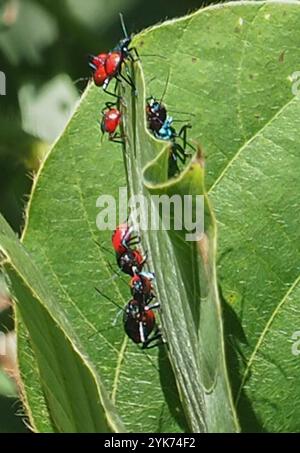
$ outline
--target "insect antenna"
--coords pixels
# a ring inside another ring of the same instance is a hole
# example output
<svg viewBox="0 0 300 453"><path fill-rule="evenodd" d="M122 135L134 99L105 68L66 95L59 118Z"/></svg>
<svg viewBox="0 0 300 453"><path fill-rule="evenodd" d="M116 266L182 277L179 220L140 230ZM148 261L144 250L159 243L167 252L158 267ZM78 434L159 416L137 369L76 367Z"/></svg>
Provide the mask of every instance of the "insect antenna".
<svg viewBox="0 0 300 453"><path fill-rule="evenodd" d="M81 77L73 81L73 84L76 85L80 83L81 82L85 81L89 81L91 79L88 77Z"/></svg>
<svg viewBox="0 0 300 453"><path fill-rule="evenodd" d="M125 25L124 18L122 13L119 13L120 20L121 24L121 27L123 31L125 38L128 38L129 36Z"/></svg>
<svg viewBox="0 0 300 453"><path fill-rule="evenodd" d="M140 57L155 57L163 59L167 59L167 57L162 55L156 54L140 54Z"/></svg>
<svg viewBox="0 0 300 453"><path fill-rule="evenodd" d="M140 352L141 350L142 352L150 363L153 368L158 372L159 372L159 369L152 360L150 356L150 355L147 354L146 351L140 348L139 347Z"/></svg>
<svg viewBox="0 0 300 453"><path fill-rule="evenodd" d="M107 262L108 266L114 274L116 277L120 277L121 281L128 287L128 284L126 280L125 282L125 280L121 275L121 271L117 272L116 271L113 267L111 263L109 262Z"/></svg>
<svg viewBox="0 0 300 453"><path fill-rule="evenodd" d="M118 308L123 312L125 312L124 308L122 307L112 299L100 290L99 288L95 287L95 290L103 297Z"/></svg>
<svg viewBox="0 0 300 453"><path fill-rule="evenodd" d="M115 258L115 254L109 249L104 246L99 242L95 240L94 239L95 244L102 250L110 254L111 256L112 254Z"/></svg>
<svg viewBox="0 0 300 453"><path fill-rule="evenodd" d="M159 103L160 101L160 105L162 103L167 91L168 83L169 85L170 73L170 67L169 69L165 85L164 90L161 97Z"/></svg>
<svg viewBox="0 0 300 453"><path fill-rule="evenodd" d="M115 280L118 276L124 284L128 287L128 285L127 280L126 282L122 276L121 271L121 270L116 271L114 268L112 263L110 262L104 257L104 259L107 265L114 275L109 278L108 280L106 279L105 278L105 282L113 280ZM103 246L102 244L95 240L96 241L94 241L99 248L107 252L115 257L115 254L109 249ZM116 264L115 264L116 266L118 265Z"/></svg>
<svg viewBox="0 0 300 453"><path fill-rule="evenodd" d="M169 111L173 113L186 115L195 117L196 115L194 113L181 111L177 111L172 109L168 109Z"/></svg>

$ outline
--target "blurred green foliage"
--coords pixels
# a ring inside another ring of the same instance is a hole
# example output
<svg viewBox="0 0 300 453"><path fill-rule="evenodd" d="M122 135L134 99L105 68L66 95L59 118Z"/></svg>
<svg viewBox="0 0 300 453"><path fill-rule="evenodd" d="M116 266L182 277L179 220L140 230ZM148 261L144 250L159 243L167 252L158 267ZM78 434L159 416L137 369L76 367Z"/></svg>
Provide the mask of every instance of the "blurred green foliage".
<svg viewBox="0 0 300 453"><path fill-rule="evenodd" d="M21 232L23 223L24 209L32 183L32 174L37 171L39 165L50 145L57 137L62 130L71 113L76 101L85 87L86 81L75 83L79 79L84 79L89 76L86 56L90 53L98 53L113 48L122 35L118 14L123 11L128 30L135 33L146 27L169 18L181 16L206 4L218 2L198 0L154 0L150 2L143 0L62 0L58 1L44 0L0 0L0 70L6 75L6 96L0 96L0 210L17 233ZM0 432L14 432L26 430L21 417L15 415L20 409L19 404L15 397L16 391L12 382L0 371ZM9 331L13 328L10 309L1 314L1 328Z"/></svg>

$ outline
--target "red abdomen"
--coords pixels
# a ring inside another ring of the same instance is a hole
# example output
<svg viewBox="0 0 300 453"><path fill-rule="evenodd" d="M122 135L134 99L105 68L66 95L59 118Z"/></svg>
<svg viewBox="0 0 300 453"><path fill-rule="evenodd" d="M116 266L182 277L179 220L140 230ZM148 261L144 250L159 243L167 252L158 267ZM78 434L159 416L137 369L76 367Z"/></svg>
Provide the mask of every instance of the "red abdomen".
<svg viewBox="0 0 300 453"><path fill-rule="evenodd" d="M152 332L155 326L156 322L155 316L153 310L149 309L150 310L145 311L142 317L143 322L145 325L147 329L147 337Z"/></svg>
<svg viewBox="0 0 300 453"><path fill-rule="evenodd" d="M121 52L117 51L113 51L108 54L105 61L105 69L109 77L111 77L115 76L118 72L120 68L120 66L122 62L122 56Z"/></svg>
<svg viewBox="0 0 300 453"><path fill-rule="evenodd" d="M144 294L148 295L149 294L152 292L152 284L150 280L148 278L142 277L143 286L143 290Z"/></svg>
<svg viewBox="0 0 300 453"><path fill-rule="evenodd" d="M106 73L104 65L102 66L100 66L94 71L93 75L93 79L96 86L102 86L107 78L108 76L108 74Z"/></svg>
<svg viewBox="0 0 300 453"><path fill-rule="evenodd" d="M113 247L116 252L116 253L121 254L125 253L127 250L127 248L123 246L122 241L124 237L128 230L128 226L126 223L118 226L114 232L112 236L112 243Z"/></svg>
<svg viewBox="0 0 300 453"><path fill-rule="evenodd" d="M104 67L106 59L107 59L108 54L104 53L98 55L93 57L90 61L93 66L97 69L101 66L103 66Z"/></svg>
<svg viewBox="0 0 300 453"><path fill-rule="evenodd" d="M156 321L154 313L151 309L145 310L142 308L136 300L131 300L127 305L126 311L124 311L123 320L124 328L126 333L133 342L137 343L141 343L142 339L140 333L140 323L142 323L142 327L144 336L144 340L147 340L149 336L152 332L156 325Z"/></svg>
<svg viewBox="0 0 300 453"><path fill-rule="evenodd" d="M102 131L111 134L113 134L116 130L120 123L121 118L121 114L119 110L114 108L111 108L111 109L104 113L104 115L102 125Z"/></svg>

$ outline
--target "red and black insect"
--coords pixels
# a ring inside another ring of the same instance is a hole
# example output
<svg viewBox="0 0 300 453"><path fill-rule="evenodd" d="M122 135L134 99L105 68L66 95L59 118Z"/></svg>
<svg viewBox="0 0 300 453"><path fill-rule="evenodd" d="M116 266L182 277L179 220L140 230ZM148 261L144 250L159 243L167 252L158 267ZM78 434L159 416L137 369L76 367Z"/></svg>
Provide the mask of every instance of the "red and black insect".
<svg viewBox="0 0 300 453"><path fill-rule="evenodd" d="M116 253L118 267L119 267L121 271L133 277L137 273L142 272L143 267L147 260L147 253L144 257L139 250L128 250L121 254Z"/></svg>
<svg viewBox="0 0 300 453"><path fill-rule="evenodd" d="M131 276L141 272L145 263L147 258L147 253L144 257L139 250L132 248L136 245L140 243L140 238L134 231L133 227L128 225L127 221L126 223L121 224L117 227L112 236L112 244L115 251L117 259L117 263L121 271Z"/></svg>
<svg viewBox="0 0 300 453"><path fill-rule="evenodd" d="M129 73L125 63L128 60L134 61L139 58L138 53L136 48L130 46L132 39L132 37L128 35L124 22L122 14L120 14L121 25L125 36L112 51L106 53L102 53L96 56L92 55L89 56L89 65L93 72L93 77L94 83L98 86L102 86L105 91L114 96L119 97L114 93L107 92L107 88L111 80L115 78L119 83L122 79L127 83L134 89L136 89L134 83ZM122 73L122 67L124 63L127 74L127 78ZM134 52L135 58L133 55Z"/></svg>
<svg viewBox="0 0 300 453"><path fill-rule="evenodd" d="M148 304L155 296L153 287L152 282L155 277L153 273L149 272L140 272L142 273L137 273L132 277L130 281L130 285L131 293L134 299Z"/></svg>
<svg viewBox="0 0 300 453"><path fill-rule="evenodd" d="M120 111L116 108L116 104L112 103L107 103L102 111L101 129L102 133L107 133L110 141L113 141L119 143L123 143L123 140L120 134L116 132L121 122L122 115Z"/></svg>
<svg viewBox="0 0 300 453"><path fill-rule="evenodd" d="M162 343L162 334L157 324L154 309L159 308L160 304L156 303L151 305L145 304L133 299L126 304L124 308L120 306L113 300L103 293L97 288L95 288L98 293L120 309L123 313L123 322L124 330L128 337L136 344L141 344L142 349L149 349Z"/></svg>
<svg viewBox="0 0 300 453"><path fill-rule="evenodd" d="M115 253L117 264L120 270L128 275L132 277L137 273L142 273L143 267L147 260L147 253L143 254L137 249L133 249L134 246L140 243L140 237L133 232L133 228L126 223L125 223L118 226L114 232L112 236L112 243ZM106 248L105 246L97 241L94 242L103 250L109 253L114 254L111 250ZM107 264L111 267L109 263Z"/></svg>
<svg viewBox="0 0 300 453"><path fill-rule="evenodd" d="M170 76L170 72L169 70L165 85L164 90L160 99L160 100L156 99L155 97L151 96L146 99L146 116L148 127L153 134L158 134L160 130L166 122L168 114L166 106L163 102L167 89L169 81Z"/></svg>
<svg viewBox="0 0 300 453"><path fill-rule="evenodd" d="M120 255L131 249L136 245L140 243L140 239L138 235L134 231L133 227L128 225L128 223L123 223L118 226L115 230L112 236L112 244L114 249L116 253Z"/></svg>
<svg viewBox="0 0 300 453"><path fill-rule="evenodd" d="M159 307L158 303L154 305L142 305L139 301L132 299L125 307L123 315L123 323L125 332L132 341L137 344L142 344L142 349L150 348L156 346L161 343L162 336L159 327L157 326L155 314L153 309ZM159 342L152 343L157 340Z"/></svg>
<svg viewBox="0 0 300 453"><path fill-rule="evenodd" d="M102 53L96 56L90 55L89 56L89 65L93 72L93 79L96 86L102 86L107 78L107 73L105 67L105 62L107 58L108 53Z"/></svg>
<svg viewBox="0 0 300 453"><path fill-rule="evenodd" d="M165 122L167 118L167 110L164 104L160 101L151 96L152 97L147 98L146 101L146 115L148 127L152 132L159 132Z"/></svg>

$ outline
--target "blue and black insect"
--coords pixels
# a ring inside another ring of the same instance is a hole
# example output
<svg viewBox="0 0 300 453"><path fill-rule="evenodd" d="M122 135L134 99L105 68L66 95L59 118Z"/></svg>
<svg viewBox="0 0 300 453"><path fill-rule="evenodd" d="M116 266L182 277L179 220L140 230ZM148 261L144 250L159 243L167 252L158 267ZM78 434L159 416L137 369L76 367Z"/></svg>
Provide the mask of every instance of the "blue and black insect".
<svg viewBox="0 0 300 453"><path fill-rule="evenodd" d="M182 126L179 132L177 133L173 125L174 122L173 117L168 115L166 107L162 102L151 96L146 101L146 114L148 127L155 137L161 140L170 141L172 144L170 157L169 176L172 176L180 171L179 170L177 162L178 158L184 165L189 154L185 152L188 145L193 148L187 141L187 131L192 126L188 123ZM177 142L177 138L182 139L182 146Z"/></svg>

